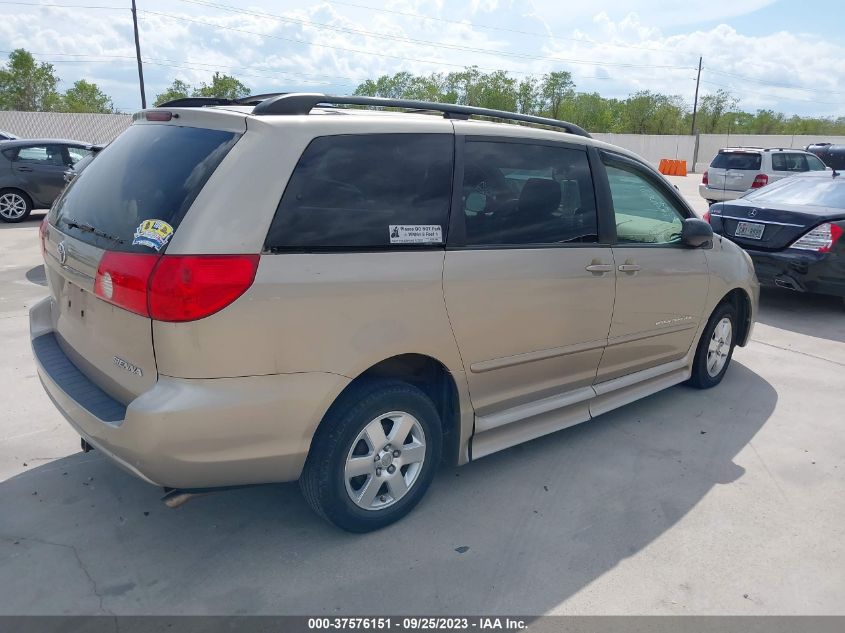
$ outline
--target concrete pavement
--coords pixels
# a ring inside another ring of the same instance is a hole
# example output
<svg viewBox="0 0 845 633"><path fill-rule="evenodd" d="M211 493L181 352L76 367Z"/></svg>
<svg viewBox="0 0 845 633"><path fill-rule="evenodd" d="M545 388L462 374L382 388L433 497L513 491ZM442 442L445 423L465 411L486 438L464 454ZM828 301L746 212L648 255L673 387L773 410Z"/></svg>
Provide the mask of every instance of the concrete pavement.
<svg viewBox="0 0 845 633"><path fill-rule="evenodd" d="M420 507L404 521L374 534L359 536L338 531L311 514L294 483L207 494L173 511L160 504L160 491L124 473L96 453L81 454L77 437L42 392L30 355L26 309L45 293L35 218L22 225L0 225L0 587L0 614L207 614L557 613L578 614L845 614L845 419L841 401L845 378L845 308L836 300L764 291L761 315L750 347L738 350L723 384L710 392L678 386L590 422L457 468L443 468ZM690 198L699 177L673 178Z"/></svg>

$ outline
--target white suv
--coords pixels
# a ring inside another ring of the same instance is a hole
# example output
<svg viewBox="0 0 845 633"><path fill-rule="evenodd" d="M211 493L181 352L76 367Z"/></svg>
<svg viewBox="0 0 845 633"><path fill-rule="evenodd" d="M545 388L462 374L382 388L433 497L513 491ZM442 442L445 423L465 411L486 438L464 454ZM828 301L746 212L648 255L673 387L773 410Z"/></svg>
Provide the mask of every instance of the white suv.
<svg viewBox="0 0 845 633"><path fill-rule="evenodd" d="M810 171L822 171L826 169L824 163L812 153L803 150L750 148L725 148L720 150L704 174L699 189L700 195L707 200L709 204L736 199L748 192L794 174Z"/></svg>

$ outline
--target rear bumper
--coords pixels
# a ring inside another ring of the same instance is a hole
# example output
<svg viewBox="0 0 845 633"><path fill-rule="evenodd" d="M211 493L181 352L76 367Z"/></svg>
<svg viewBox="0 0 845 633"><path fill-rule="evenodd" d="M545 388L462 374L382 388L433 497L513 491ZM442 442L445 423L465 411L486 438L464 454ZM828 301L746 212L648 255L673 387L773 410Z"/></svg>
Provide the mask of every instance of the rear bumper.
<svg viewBox="0 0 845 633"><path fill-rule="evenodd" d="M803 252L792 249L778 252L768 252L746 249L753 262L760 285L780 287L797 291L845 297L845 260L835 253L823 253Z"/></svg>
<svg viewBox="0 0 845 633"><path fill-rule="evenodd" d="M704 199L719 202L734 200L744 195L747 191L738 191L712 188L703 184L699 184L699 193Z"/></svg>
<svg viewBox="0 0 845 633"><path fill-rule="evenodd" d="M129 472L152 484L177 488L199 488L297 480L301 472L313 434L329 405L349 382L347 377L319 372L215 379L184 379L161 376L153 387L125 406L113 400L77 370L61 349L51 324L52 299L48 297L30 308L30 322L33 351L39 376L48 395L65 418L84 439Z"/></svg>

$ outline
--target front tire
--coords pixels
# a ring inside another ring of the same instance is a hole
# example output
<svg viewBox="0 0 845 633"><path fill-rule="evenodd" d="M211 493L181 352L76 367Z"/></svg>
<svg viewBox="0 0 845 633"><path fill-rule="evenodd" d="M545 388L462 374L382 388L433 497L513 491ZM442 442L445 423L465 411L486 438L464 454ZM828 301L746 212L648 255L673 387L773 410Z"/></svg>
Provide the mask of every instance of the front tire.
<svg viewBox="0 0 845 633"><path fill-rule="evenodd" d="M354 387L330 409L315 435L306 463L299 481L303 495L314 511L325 519L344 530L360 533L380 529L406 516L423 497L433 478L440 460L442 440L441 422L434 404L428 396L415 386L396 380L365 381Z"/></svg>
<svg viewBox="0 0 845 633"><path fill-rule="evenodd" d="M30 198L22 191L11 189L0 190L0 220L9 223L16 223L24 221L29 217L33 206Z"/></svg>
<svg viewBox="0 0 845 633"><path fill-rule="evenodd" d="M711 316L699 342L693 362L692 374L687 384L700 389L706 389L714 387L720 383L729 366L736 343L737 323L736 309L730 303L723 303L718 306Z"/></svg>

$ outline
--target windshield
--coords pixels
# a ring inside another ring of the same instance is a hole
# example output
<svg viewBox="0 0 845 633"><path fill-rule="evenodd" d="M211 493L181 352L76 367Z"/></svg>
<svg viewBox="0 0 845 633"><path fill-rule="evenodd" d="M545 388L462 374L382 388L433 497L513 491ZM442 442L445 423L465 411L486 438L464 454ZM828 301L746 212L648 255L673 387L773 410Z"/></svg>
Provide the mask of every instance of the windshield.
<svg viewBox="0 0 845 633"><path fill-rule="evenodd" d="M835 176L806 178L795 177L785 179L746 195L744 199L759 202L763 202L768 205L779 204L789 204L831 207L845 209L845 179L841 176Z"/></svg>
<svg viewBox="0 0 845 633"><path fill-rule="evenodd" d="M159 252L164 248L204 184L240 136L231 132L169 125L142 124L131 126L103 151L74 180L50 212L50 223L81 240L109 250L140 252Z"/></svg>

